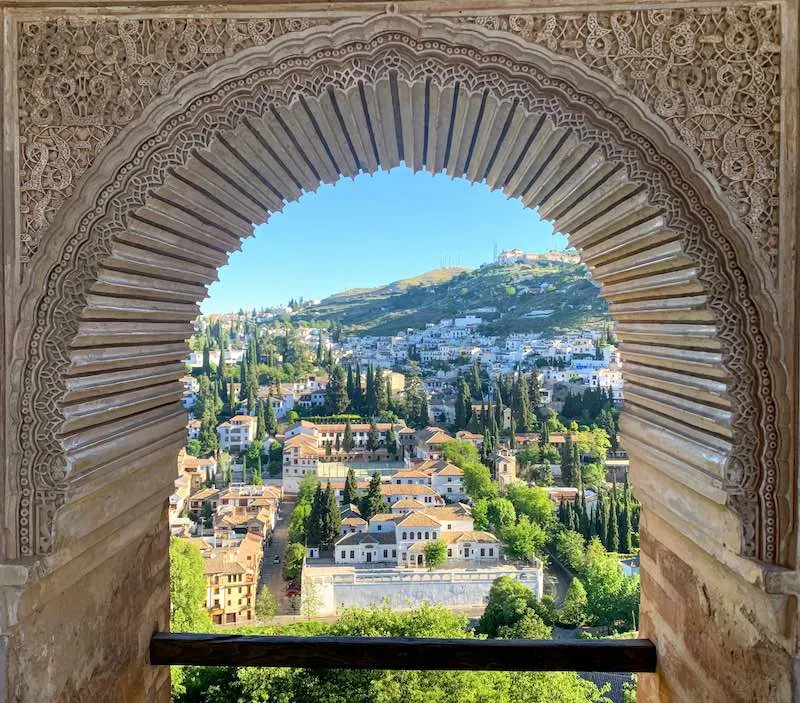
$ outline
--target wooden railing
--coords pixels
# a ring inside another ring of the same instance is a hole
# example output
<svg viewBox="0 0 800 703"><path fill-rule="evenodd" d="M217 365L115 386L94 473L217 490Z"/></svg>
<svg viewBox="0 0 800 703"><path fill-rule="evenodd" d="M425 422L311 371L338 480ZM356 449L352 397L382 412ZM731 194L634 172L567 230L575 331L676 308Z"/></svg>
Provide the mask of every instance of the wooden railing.
<svg viewBox="0 0 800 703"><path fill-rule="evenodd" d="M506 640L402 638L261 636L182 633L155 633L150 642L150 663L156 665L173 665L275 667L416 670L574 671L585 672L654 672L656 667L656 648L648 639L606 640Z"/></svg>

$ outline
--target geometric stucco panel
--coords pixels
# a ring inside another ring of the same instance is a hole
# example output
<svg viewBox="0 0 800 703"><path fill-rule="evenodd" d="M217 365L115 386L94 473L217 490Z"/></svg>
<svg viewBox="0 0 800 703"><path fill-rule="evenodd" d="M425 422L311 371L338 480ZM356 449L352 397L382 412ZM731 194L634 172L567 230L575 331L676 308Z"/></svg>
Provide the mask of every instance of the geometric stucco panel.
<svg viewBox="0 0 800 703"><path fill-rule="evenodd" d="M659 146L629 129L625 120L604 106L601 98L577 90L557 72L570 70L573 82L597 87L598 95L609 95L610 81L575 61L559 59L544 45L525 45L526 37L481 27L466 28L449 21L422 21L394 18L395 26L431 34L424 42L398 31L389 49L382 49L383 33L363 43L362 31L386 32L381 21L318 27L241 55L241 61L230 62L186 85L195 102L179 107L193 117L184 124L175 117L163 126L139 125L140 130L161 129L157 136L139 147L143 155L159 143L157 158L124 151L108 154L109 159L128 158L127 164L113 168L119 178L99 195L78 224L53 223L54 241L61 253L44 247L39 264L63 260L50 271L46 289L54 291L29 310L36 323L26 358L20 416L25 418L19 438L24 469L21 480L36 485L38 505L28 484L21 491L26 510L35 507L48 513L36 522L41 531L21 539L22 553L46 553L51 532L46 527L66 490L58 440L52 433L63 392L63 376L70 357L70 343L85 305L85 294L109 252L113 236L126 231L129 214L146 203L151 185L164 182L166 164L185 165L187 144L207 149L217 130L249 115L264 115L264 100L288 105L323 94L333 74L345 90L362 77L368 87L395 70L398 81L451 81L487 86L504 100L523 99L529 114L547 114L574 131L580 143L598 142L604 154L620 164L631 181L642 185L667 228L680 233L683 250L693 263L690 274L703 283L699 290L678 286L676 295L685 295L688 289L707 297L724 357L720 359L731 381L727 393L732 400L731 427L727 428L727 411L716 406L706 415L691 402L691 409L679 408L672 414L666 398L659 401L665 415L675 415L695 438L710 434L732 438L731 461L725 466L724 486L744 525L742 553L774 561L785 520L779 506L775 456L778 446L773 378L766 364L770 348L763 336L762 308L736 258L728 237L744 242L726 204L708 186L706 174L693 174L684 149L675 147L677 131L670 135L656 122L652 128ZM235 73L217 86L213 99L206 96L210 77L243 70L254 57L262 57L257 69L246 77L250 98L240 104L225 94L241 74ZM152 51L155 58L186 54L187 49L164 40L157 52L149 42L146 47L126 46L132 62ZM697 356L691 336L679 325L664 330L668 349L685 344L691 359ZM101 104L106 115L113 115L120 98L98 100L104 94L88 92L92 79L87 75L83 93L85 115L89 105ZM397 97L397 106L382 113L381 125L410 125L412 120ZM69 49L76 56L122 61L83 44L81 50ZM68 97L63 106L53 98L50 109L63 113L73 103L71 83L59 91ZM649 116L626 97L622 97L633 118L651 124ZM513 63L508 54L543 63L547 68L539 71L534 63ZM707 195L699 198L682 174L701 185ZM661 155L664 149L680 156L680 168ZM514 152L500 147L505 131L496 134L503 158L513 159ZM424 109L411 111L437 125L441 124ZM127 30L126 23L113 20L114 31ZM645 332L643 345L660 344ZM472 56L472 63L459 60L465 50ZM522 160L522 154L509 166L511 174ZM170 101L159 106L159 110L176 109ZM711 459L708 451L695 453L704 461ZM604 223L602 215L582 224ZM316 177L304 189L314 189L320 179ZM310 55L301 53L306 36ZM75 264L73 252L79 252L81 264ZM712 448L714 437L700 443ZM482 54L468 43L479 42ZM586 21L596 22L597 16L586 15ZM644 221L636 216L630 227ZM717 216L706 208L713 203ZM576 197L579 210L584 201ZM697 381L703 386L707 374Z"/></svg>
<svg viewBox="0 0 800 703"><path fill-rule="evenodd" d="M666 121L715 178L756 240L765 270L776 271L779 207L780 41L779 8L768 4L727 8L696 8L610 12L577 12L486 15L456 18L495 31L510 32L559 54L573 57L628 90ZM19 27L20 180L21 212L20 254L23 267L31 260L45 231L81 176L111 139L151 101L168 93L178 80L238 51L314 25L331 22L330 18L99 18L95 16L24 22Z"/></svg>

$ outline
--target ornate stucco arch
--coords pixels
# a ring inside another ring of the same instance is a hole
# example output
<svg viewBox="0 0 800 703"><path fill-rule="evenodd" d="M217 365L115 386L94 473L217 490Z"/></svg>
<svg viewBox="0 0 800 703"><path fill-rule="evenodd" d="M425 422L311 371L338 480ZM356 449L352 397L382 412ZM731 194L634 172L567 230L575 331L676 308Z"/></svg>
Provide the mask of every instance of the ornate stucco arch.
<svg viewBox="0 0 800 703"><path fill-rule="evenodd" d="M787 566L792 528L791 479L779 470L783 450L775 395L782 382L775 358L775 314L766 275L753 266L758 248L718 186L691 151L642 102L579 62L486 26L387 14L306 28L242 52L184 80L169 96L153 103L120 134L96 162L48 230L47 246L33 263L22 300L15 369L22 381L13 404L21 430L12 438L19 474L10 481L11 510L7 520L18 558L49 554L57 544L58 507L98 491L105 471L113 477L126 454L147 447L178 446L184 429L175 380L196 301L251 225L322 182L405 163L489 183L538 208L577 244L613 306L629 365L625 433L638 490L654 499L647 505L714 553L721 549ZM678 491L659 496L654 471ZM711 519L687 521L687 514L708 510Z"/></svg>

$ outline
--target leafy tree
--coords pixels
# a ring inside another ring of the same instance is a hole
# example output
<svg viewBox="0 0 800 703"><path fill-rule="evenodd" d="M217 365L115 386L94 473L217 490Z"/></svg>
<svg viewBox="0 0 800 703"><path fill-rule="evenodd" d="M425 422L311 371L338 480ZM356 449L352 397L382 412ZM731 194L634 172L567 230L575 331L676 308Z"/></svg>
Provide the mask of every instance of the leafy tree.
<svg viewBox="0 0 800 703"><path fill-rule="evenodd" d="M358 497L358 493L356 477L354 469L349 467L342 494L342 503L345 505L356 503Z"/></svg>
<svg viewBox="0 0 800 703"><path fill-rule="evenodd" d="M303 563L306 555L306 550L303 544L295 542L288 545L284 556L283 575L286 580L292 580L297 578L301 575Z"/></svg>
<svg viewBox="0 0 800 703"><path fill-rule="evenodd" d="M516 625L529 611L538 616L539 607L534 592L527 586L511 576L501 576L495 580L490 589L487 605L478 625L478 631L493 638L499 636L501 628Z"/></svg>
<svg viewBox="0 0 800 703"><path fill-rule="evenodd" d="M277 614L277 602L266 585L262 587L257 596L255 606L255 611L256 617L260 620L268 620Z"/></svg>
<svg viewBox="0 0 800 703"><path fill-rule="evenodd" d="M587 612L588 602L586 590L581 582L578 578L573 578L566 592L560 614L560 618L563 623L578 627L586 623L587 617Z"/></svg>
<svg viewBox="0 0 800 703"><path fill-rule="evenodd" d="M197 457L200 455L202 447L200 441L196 439L192 439L187 442L186 446L186 450L187 454L193 456Z"/></svg>
<svg viewBox="0 0 800 703"><path fill-rule="evenodd" d="M487 509L488 519L490 525L494 531L499 532L503 529L515 523L516 519L516 513L515 508L512 502L505 498L493 498L488 503Z"/></svg>
<svg viewBox="0 0 800 703"><path fill-rule="evenodd" d="M546 625L539 615L533 610L527 609L520 619L510 625L503 625L498 628L497 637L507 639L550 639L552 636L552 628Z"/></svg>
<svg viewBox="0 0 800 703"><path fill-rule="evenodd" d="M564 530L557 533L555 540L555 552L560 562L573 572L581 573L584 567L585 562L584 553L584 540L581 534L574 531Z"/></svg>
<svg viewBox="0 0 800 703"><path fill-rule="evenodd" d="M188 541L171 536L169 546L170 574L170 630L174 632L206 632L212 629L210 617L205 609L206 591L206 583L204 575L204 560L198 548Z"/></svg>
<svg viewBox="0 0 800 703"><path fill-rule="evenodd" d="M423 550L426 566L431 571L445 563L447 558L447 548L445 544L442 540L438 539L437 540L429 541L425 546Z"/></svg>
<svg viewBox="0 0 800 703"><path fill-rule="evenodd" d="M490 525L488 512L489 500L484 498L478 500L473 504L471 514L472 514L474 529L481 531L488 530Z"/></svg>
<svg viewBox="0 0 800 703"><path fill-rule="evenodd" d="M445 444L443 453L446 460L461 468L464 472L463 482L464 490L471 499L475 501L483 497L494 497L497 491L492 481L489 469L480 462L477 448L470 442L462 440L457 440Z"/></svg>
<svg viewBox="0 0 800 703"><path fill-rule="evenodd" d="M311 513L312 503L309 501L304 501L298 500L295 505L289 520L288 532L290 541L303 543L306 539L306 525Z"/></svg>
<svg viewBox="0 0 800 703"><path fill-rule="evenodd" d="M329 413L334 414L340 414L345 412L350 405L350 398L347 391L346 384L345 373L341 366L335 365L330 371L328 383L325 392L326 405Z"/></svg>
<svg viewBox="0 0 800 703"><path fill-rule="evenodd" d="M522 515L516 525L508 525L501 531L500 536L504 543L506 554L513 559L524 560L530 560L541 553L547 539L547 534L538 524L532 523L526 515Z"/></svg>
<svg viewBox="0 0 800 703"><path fill-rule="evenodd" d="M518 515L525 515L534 523L546 530L551 529L555 520L552 508L552 503L546 491L538 487L529 487L519 484L512 484L507 487L506 496L513 506Z"/></svg>

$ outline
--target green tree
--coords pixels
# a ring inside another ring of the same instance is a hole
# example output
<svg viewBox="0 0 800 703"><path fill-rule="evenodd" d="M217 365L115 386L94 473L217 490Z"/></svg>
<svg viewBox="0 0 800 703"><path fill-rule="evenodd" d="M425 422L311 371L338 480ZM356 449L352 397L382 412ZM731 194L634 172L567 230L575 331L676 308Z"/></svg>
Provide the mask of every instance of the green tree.
<svg viewBox="0 0 800 703"><path fill-rule="evenodd" d="M611 494L611 500L609 510L607 547L610 552L618 552L620 547L619 514L616 486L616 482L614 482Z"/></svg>
<svg viewBox="0 0 800 703"><path fill-rule="evenodd" d="M357 502L358 498L358 494L357 483L354 469L349 467L347 474L342 494L342 503L345 505L353 504Z"/></svg>
<svg viewBox="0 0 800 703"><path fill-rule="evenodd" d="M484 497L490 498L495 496L497 492L496 488L491 479L491 474L488 468L480 462L477 448L470 442L462 440L456 440L445 444L443 453L446 460L461 468L464 473L463 482L464 489L468 496L474 501Z"/></svg>
<svg viewBox="0 0 800 703"><path fill-rule="evenodd" d="M588 602L586 590L581 582L578 578L573 578L566 592L560 614L560 618L563 623L577 627L583 626L587 619L587 612Z"/></svg>
<svg viewBox="0 0 800 703"><path fill-rule="evenodd" d="M562 564L572 571L578 573L582 573L585 563L584 553L585 549L583 536L574 531L568 530L564 530L557 533L555 540L555 548L556 556Z"/></svg>
<svg viewBox="0 0 800 703"><path fill-rule="evenodd" d="M201 442L196 439L192 439L187 442L186 447L186 451L188 455L196 457L200 455L202 448Z"/></svg>
<svg viewBox="0 0 800 703"><path fill-rule="evenodd" d="M367 493L359 499L359 509L363 519L370 520L374 515L379 513L388 512L389 506L381 492L381 479L380 474L376 472L372 476Z"/></svg>
<svg viewBox="0 0 800 703"><path fill-rule="evenodd" d="M266 403L267 406L265 416L265 429L267 435L275 435L277 432L278 424L275 409L271 401L271 398L267 398Z"/></svg>
<svg viewBox="0 0 800 703"><path fill-rule="evenodd" d="M303 544L294 542L288 545L284 556L283 575L286 580L292 580L300 577L306 554L306 550Z"/></svg>
<svg viewBox="0 0 800 703"><path fill-rule="evenodd" d="M346 452L350 452L354 446L354 442L351 424L349 419L347 419L345 425L343 436L342 445L342 449Z"/></svg>
<svg viewBox="0 0 800 703"><path fill-rule="evenodd" d="M533 522L546 530L550 530L555 522L551 501L547 492L543 489L535 486L530 487L520 484L512 484L507 487L506 496L513 506L517 515L525 515Z"/></svg>
<svg viewBox="0 0 800 703"><path fill-rule="evenodd" d="M488 512L489 500L484 498L476 500L472 507L472 511L473 525L475 530L483 531L488 530L490 525Z"/></svg>
<svg viewBox="0 0 800 703"><path fill-rule="evenodd" d="M256 440L263 441L267 434L266 427L266 421L264 413L264 403L259 403L257 413L257 427L255 436Z"/></svg>
<svg viewBox="0 0 800 703"><path fill-rule="evenodd" d="M619 519L619 526L620 548L622 552L629 553L632 551L632 537L631 500L628 473L626 470L624 478L622 504Z"/></svg>
<svg viewBox="0 0 800 703"><path fill-rule="evenodd" d="M460 430L465 429L468 425L471 418L472 410L472 400L470 391L466 381L462 379L459 385L458 394L455 403L455 430Z"/></svg>
<svg viewBox="0 0 800 703"><path fill-rule="evenodd" d="M311 510L305 525L306 544L310 546L321 546L323 537L323 521L327 506L324 492L318 481L316 486L313 498L311 502Z"/></svg>
<svg viewBox="0 0 800 703"><path fill-rule="evenodd" d="M487 509L488 521L493 531L498 533L503 529L515 523L516 519L516 513L515 508L512 502L505 498L493 498L488 503Z"/></svg>
<svg viewBox="0 0 800 703"><path fill-rule="evenodd" d="M328 383L325 392L326 405L328 412L335 415L344 413L350 405L350 399L347 392L346 384L345 373L341 366L336 365L330 370Z"/></svg>
<svg viewBox="0 0 800 703"><path fill-rule="evenodd" d="M521 370L518 370L513 388L512 403L512 411L517 425L522 432L529 432L532 428L532 417L530 405L529 391Z"/></svg>
<svg viewBox="0 0 800 703"><path fill-rule="evenodd" d="M331 547L339 536L341 521L341 511L330 483L328 481L324 495L325 507L322 517L320 546Z"/></svg>
<svg viewBox="0 0 800 703"><path fill-rule="evenodd" d="M516 524L507 526L501 531L500 536L505 545L506 554L512 559L523 560L530 560L541 553L547 539L547 534L538 524L532 523L526 515L522 515Z"/></svg>
<svg viewBox="0 0 800 703"><path fill-rule="evenodd" d="M392 455L397 456L398 452L397 437L394 428L393 423L387 431L386 438L386 447L389 454Z"/></svg>
<svg viewBox="0 0 800 703"><path fill-rule="evenodd" d="M375 422L371 421L369 425L368 435L367 437L366 446L368 450L373 451L377 450L380 444L380 438L378 428Z"/></svg>
<svg viewBox="0 0 800 703"><path fill-rule="evenodd" d="M262 587L257 596L255 606L255 611L256 617L260 620L267 620L275 616L277 612L277 602L267 586Z"/></svg>
<svg viewBox="0 0 800 703"><path fill-rule="evenodd" d="M503 625L498 628L497 637L505 639L550 639L552 636L552 628L546 625L539 615L531 609L527 609L521 618L511 625Z"/></svg>
<svg viewBox="0 0 800 703"><path fill-rule="evenodd" d="M211 373L210 356L210 345L207 340L203 347L202 364L202 374L207 377L210 377Z"/></svg>
<svg viewBox="0 0 800 703"><path fill-rule="evenodd" d="M536 596L530 588L512 576L501 576L495 580L490 589L487 605L478 625L479 632L491 637L498 637L501 628L515 625L530 611L536 613L537 605Z"/></svg>
<svg viewBox="0 0 800 703"><path fill-rule="evenodd" d="M447 548L445 544L442 540L438 539L427 542L423 550L426 566L431 571L444 564L447 558Z"/></svg>
<svg viewBox="0 0 800 703"><path fill-rule="evenodd" d="M171 536L169 546L170 574L170 630L174 632L207 632L212 630L210 617L205 609L206 593L206 583L204 573L204 560L198 548L188 541Z"/></svg>

